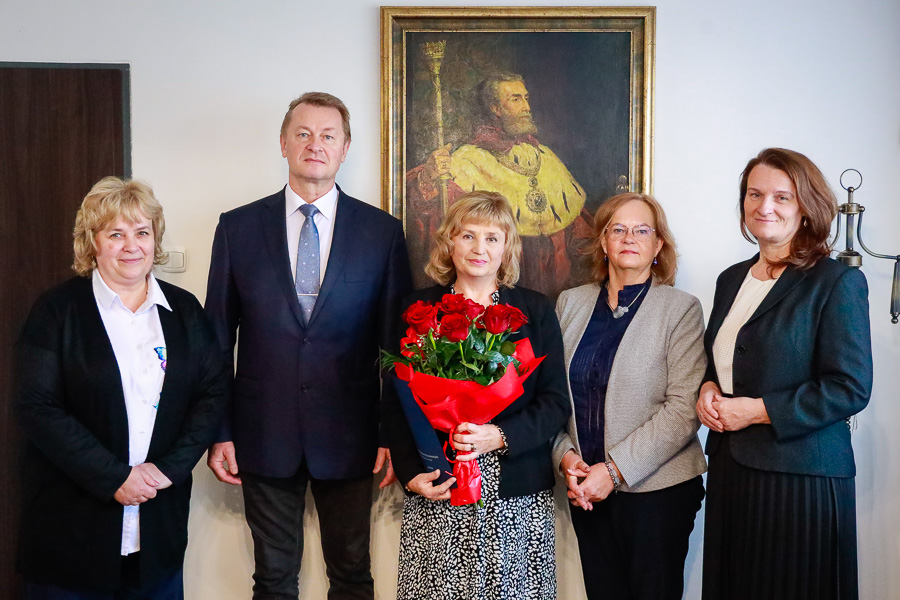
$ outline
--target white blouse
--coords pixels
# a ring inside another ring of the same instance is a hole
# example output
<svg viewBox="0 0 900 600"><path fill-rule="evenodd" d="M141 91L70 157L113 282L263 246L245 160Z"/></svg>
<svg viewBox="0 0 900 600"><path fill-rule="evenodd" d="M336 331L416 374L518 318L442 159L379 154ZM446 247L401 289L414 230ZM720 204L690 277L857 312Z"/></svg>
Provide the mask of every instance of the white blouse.
<svg viewBox="0 0 900 600"><path fill-rule="evenodd" d="M728 314L724 320L713 344L713 357L721 391L725 394L733 394L733 363L736 340L740 330L753 314L774 285L777 279L761 281L753 277L749 270Z"/></svg>
<svg viewBox="0 0 900 600"><path fill-rule="evenodd" d="M118 294L111 290L95 268L92 278L94 296L107 334L112 346L121 377L128 423L129 453L129 465L134 466L144 463L147 457L165 376L166 360L166 345L159 317L158 306L172 311L158 283L151 272L148 279L148 291L146 301L134 312L125 307ZM139 506L124 506L121 553L124 556L140 550Z"/></svg>

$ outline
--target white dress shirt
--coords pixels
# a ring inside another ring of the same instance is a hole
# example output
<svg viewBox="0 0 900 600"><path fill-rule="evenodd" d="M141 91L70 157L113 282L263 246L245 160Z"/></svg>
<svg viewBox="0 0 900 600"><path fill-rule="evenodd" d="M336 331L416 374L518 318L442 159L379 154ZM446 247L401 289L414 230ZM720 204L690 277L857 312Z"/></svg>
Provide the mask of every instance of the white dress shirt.
<svg viewBox="0 0 900 600"><path fill-rule="evenodd" d="M147 298L134 313L123 304L118 294L111 290L95 268L92 278L93 291L102 320L113 349L121 377L128 423L129 455L129 466L136 466L146 461L165 375L166 361L166 345L159 317L158 306L172 311L154 276L149 274ZM124 506L121 553L124 556L140 550L139 506Z"/></svg>
<svg viewBox="0 0 900 600"><path fill-rule="evenodd" d="M749 270L728 314L721 325L713 344L713 356L720 389L725 394L733 394L733 363L736 340L740 330L753 314L774 285L777 279L772 279L764 281L757 280Z"/></svg>
<svg viewBox="0 0 900 600"><path fill-rule="evenodd" d="M332 189L312 203L319 211L313 218L318 231L319 241L320 271L320 285L324 277L332 242L338 193L336 185ZM287 185L285 188L287 241L291 265L292 278L296 273L297 256L300 233L305 218L299 209L300 205L307 203Z"/></svg>

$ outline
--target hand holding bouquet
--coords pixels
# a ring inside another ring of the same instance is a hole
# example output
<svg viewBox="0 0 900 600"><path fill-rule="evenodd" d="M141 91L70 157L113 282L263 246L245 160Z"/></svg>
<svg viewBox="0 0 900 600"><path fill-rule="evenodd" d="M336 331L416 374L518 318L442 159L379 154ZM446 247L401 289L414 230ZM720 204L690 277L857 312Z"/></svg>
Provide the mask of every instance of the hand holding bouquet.
<svg viewBox="0 0 900 600"><path fill-rule="evenodd" d="M526 316L516 307L499 304L485 307L460 295L446 294L438 304L418 301L405 311L403 317L409 327L401 343L401 357L384 353L383 363L386 368L394 367L400 379L407 382L414 397L433 428L451 434L462 422L486 424L524 393L522 384L544 358L535 358L528 338L512 343L507 338L528 322ZM451 504L458 505L473 503L481 500L480 471L476 461L453 462L457 486L451 493Z"/></svg>

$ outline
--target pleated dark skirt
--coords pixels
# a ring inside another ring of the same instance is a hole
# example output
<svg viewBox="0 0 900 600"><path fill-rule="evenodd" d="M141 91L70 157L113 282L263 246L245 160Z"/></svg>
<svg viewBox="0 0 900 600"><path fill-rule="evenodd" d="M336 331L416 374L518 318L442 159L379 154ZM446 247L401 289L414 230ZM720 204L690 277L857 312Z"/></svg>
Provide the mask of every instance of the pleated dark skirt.
<svg viewBox="0 0 900 600"><path fill-rule="evenodd" d="M855 482L853 478L834 478L762 471L738 464L731 456L727 433L709 463L703 560L703 600L775 600L779 599L858 600L858 581Z"/></svg>

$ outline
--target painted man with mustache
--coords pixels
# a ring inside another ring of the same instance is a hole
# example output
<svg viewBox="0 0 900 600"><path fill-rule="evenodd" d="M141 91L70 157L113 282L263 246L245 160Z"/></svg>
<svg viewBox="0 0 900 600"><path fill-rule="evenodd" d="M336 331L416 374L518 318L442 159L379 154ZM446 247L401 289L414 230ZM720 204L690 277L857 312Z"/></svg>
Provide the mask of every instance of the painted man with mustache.
<svg viewBox="0 0 900 600"><path fill-rule="evenodd" d="M412 246L417 238L423 242L422 256L413 258L414 264L425 264L432 221L440 222L440 178L449 174L448 193L451 202L460 195L476 190L492 191L504 195L511 204L519 233L523 238L523 259L525 266L520 281L524 286L539 290L553 297L574 283L570 281L570 255L575 253L573 243L585 221L580 219L585 201L585 192L556 154L536 138L537 128L532 118L528 92L522 77L516 74L501 74L485 80L479 87L480 100L490 120L478 127L471 142L450 153L450 144L433 152L424 164L410 171L407 176L408 197L416 222L408 221L407 226L419 230L407 231Z"/></svg>

